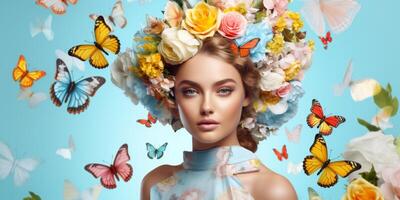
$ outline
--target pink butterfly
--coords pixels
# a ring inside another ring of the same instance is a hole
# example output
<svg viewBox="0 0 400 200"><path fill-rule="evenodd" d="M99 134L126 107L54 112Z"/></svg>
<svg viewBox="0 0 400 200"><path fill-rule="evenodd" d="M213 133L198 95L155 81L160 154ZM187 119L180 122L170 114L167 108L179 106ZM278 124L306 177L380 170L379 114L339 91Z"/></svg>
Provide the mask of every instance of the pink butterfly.
<svg viewBox="0 0 400 200"><path fill-rule="evenodd" d="M36 4L37 4L44 7L45 8L50 8L53 13L59 15L61 15L65 13L69 2L71 4L76 4L78 0L36 0Z"/></svg>
<svg viewBox="0 0 400 200"><path fill-rule="evenodd" d="M112 189L116 188L116 182L114 177L119 181L118 174L125 182L129 181L133 173L133 169L131 165L127 162L130 158L128 151L128 144L123 144L119 149L112 165L108 166L102 164L94 163L87 164L85 167L85 170L92 174L96 178L101 177L100 181L103 186L108 189Z"/></svg>

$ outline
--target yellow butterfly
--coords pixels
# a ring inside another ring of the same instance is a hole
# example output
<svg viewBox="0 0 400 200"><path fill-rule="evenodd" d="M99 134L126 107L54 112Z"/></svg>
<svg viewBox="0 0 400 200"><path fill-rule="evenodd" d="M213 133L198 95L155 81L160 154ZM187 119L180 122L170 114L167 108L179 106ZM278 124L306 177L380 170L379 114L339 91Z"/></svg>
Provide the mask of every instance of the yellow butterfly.
<svg viewBox="0 0 400 200"><path fill-rule="evenodd" d="M342 177L346 177L353 172L360 169L361 165L357 162L345 160L332 162L328 157L326 142L321 134L316 134L314 142L310 148L310 152L313 154L305 157L303 163L303 168L306 174L309 175L313 174L315 171L319 170L317 175L321 175L320 176L317 182L319 186L327 188L332 186L336 184L338 180L338 174Z"/></svg>
<svg viewBox="0 0 400 200"><path fill-rule="evenodd" d="M13 71L13 78L15 81L19 80L20 87L25 88L31 87L33 85L34 81L38 80L44 76L46 75L45 71L31 71L31 72L27 70L27 63L24 56L22 55L20 55L18 62L16 66Z"/></svg>
<svg viewBox="0 0 400 200"><path fill-rule="evenodd" d="M96 17L94 30L95 36L95 41L93 45L89 44L79 45L72 47L68 52L69 55L78 58L83 61L85 61L89 59L89 63L94 67L99 69L104 68L108 66L108 62L103 54L109 55L106 50L108 50L115 54L118 54L120 50L120 43L118 38L114 35L110 35L111 29L105 22L103 16Z"/></svg>

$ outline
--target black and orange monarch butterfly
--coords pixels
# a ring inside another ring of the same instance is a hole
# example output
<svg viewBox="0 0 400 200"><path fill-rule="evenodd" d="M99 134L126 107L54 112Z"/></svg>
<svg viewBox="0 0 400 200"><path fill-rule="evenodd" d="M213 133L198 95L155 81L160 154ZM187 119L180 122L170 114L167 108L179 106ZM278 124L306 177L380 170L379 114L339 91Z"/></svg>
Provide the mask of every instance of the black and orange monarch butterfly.
<svg viewBox="0 0 400 200"><path fill-rule="evenodd" d="M234 55L239 55L241 57L246 57L250 55L250 50L255 47L256 47L260 40L260 38L255 38L251 40L240 46L234 41L231 44L231 49Z"/></svg>
<svg viewBox="0 0 400 200"><path fill-rule="evenodd" d="M327 117L325 116L322 108L318 100L314 99L312 101L311 112L312 113L307 116L307 123L310 128L312 128L315 126L320 129L319 130L319 134L320 133L326 136L326 135L330 135L332 133L333 127L338 127L341 123L345 122L345 118L341 116L335 115Z"/></svg>
<svg viewBox="0 0 400 200"><path fill-rule="evenodd" d="M327 146L325 140L321 134L316 134L314 142L310 148L311 155L306 156L303 161L303 168L306 175L310 175L318 170L317 175L320 175L317 184L322 187L326 188L335 185L338 181L338 174L342 177L346 177L353 172L361 169L361 165L357 162L346 160L335 161L331 162L331 161L328 157Z"/></svg>

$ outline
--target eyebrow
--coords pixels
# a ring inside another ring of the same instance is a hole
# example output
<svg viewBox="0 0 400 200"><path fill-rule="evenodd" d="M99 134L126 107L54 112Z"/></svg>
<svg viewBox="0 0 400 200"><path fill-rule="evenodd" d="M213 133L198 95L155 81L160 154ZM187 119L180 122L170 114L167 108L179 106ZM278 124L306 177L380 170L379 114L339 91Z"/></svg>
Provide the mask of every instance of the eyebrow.
<svg viewBox="0 0 400 200"><path fill-rule="evenodd" d="M234 80L230 78L226 78L228 79L225 79L218 81L213 84L213 86L221 85L228 82L232 82L236 84L237 82ZM189 80L182 80L179 84L179 85L183 84L187 84L197 86L195 87L200 87L200 85L196 82Z"/></svg>

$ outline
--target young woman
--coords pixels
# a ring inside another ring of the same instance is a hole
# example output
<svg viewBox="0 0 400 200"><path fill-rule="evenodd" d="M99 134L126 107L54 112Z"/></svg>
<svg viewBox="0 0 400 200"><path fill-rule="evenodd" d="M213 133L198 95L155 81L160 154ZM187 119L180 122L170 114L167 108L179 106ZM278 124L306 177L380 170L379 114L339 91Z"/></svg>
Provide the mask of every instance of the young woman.
<svg viewBox="0 0 400 200"><path fill-rule="evenodd" d="M168 68L175 74L175 86L173 90L180 120L185 128L192 136L192 151L183 153L184 162L178 166L163 165L149 172L142 180L141 200L154 199L241 199L286 200L297 199L295 190L287 179L269 169L259 161L254 153L257 148L257 144L252 138L248 130L240 127L240 121L249 116L255 116L254 108L250 105L257 91L260 76L253 63L248 57L243 58L233 54L230 45L230 41L221 36L217 35L203 41L203 46L196 55L180 65Z"/></svg>

